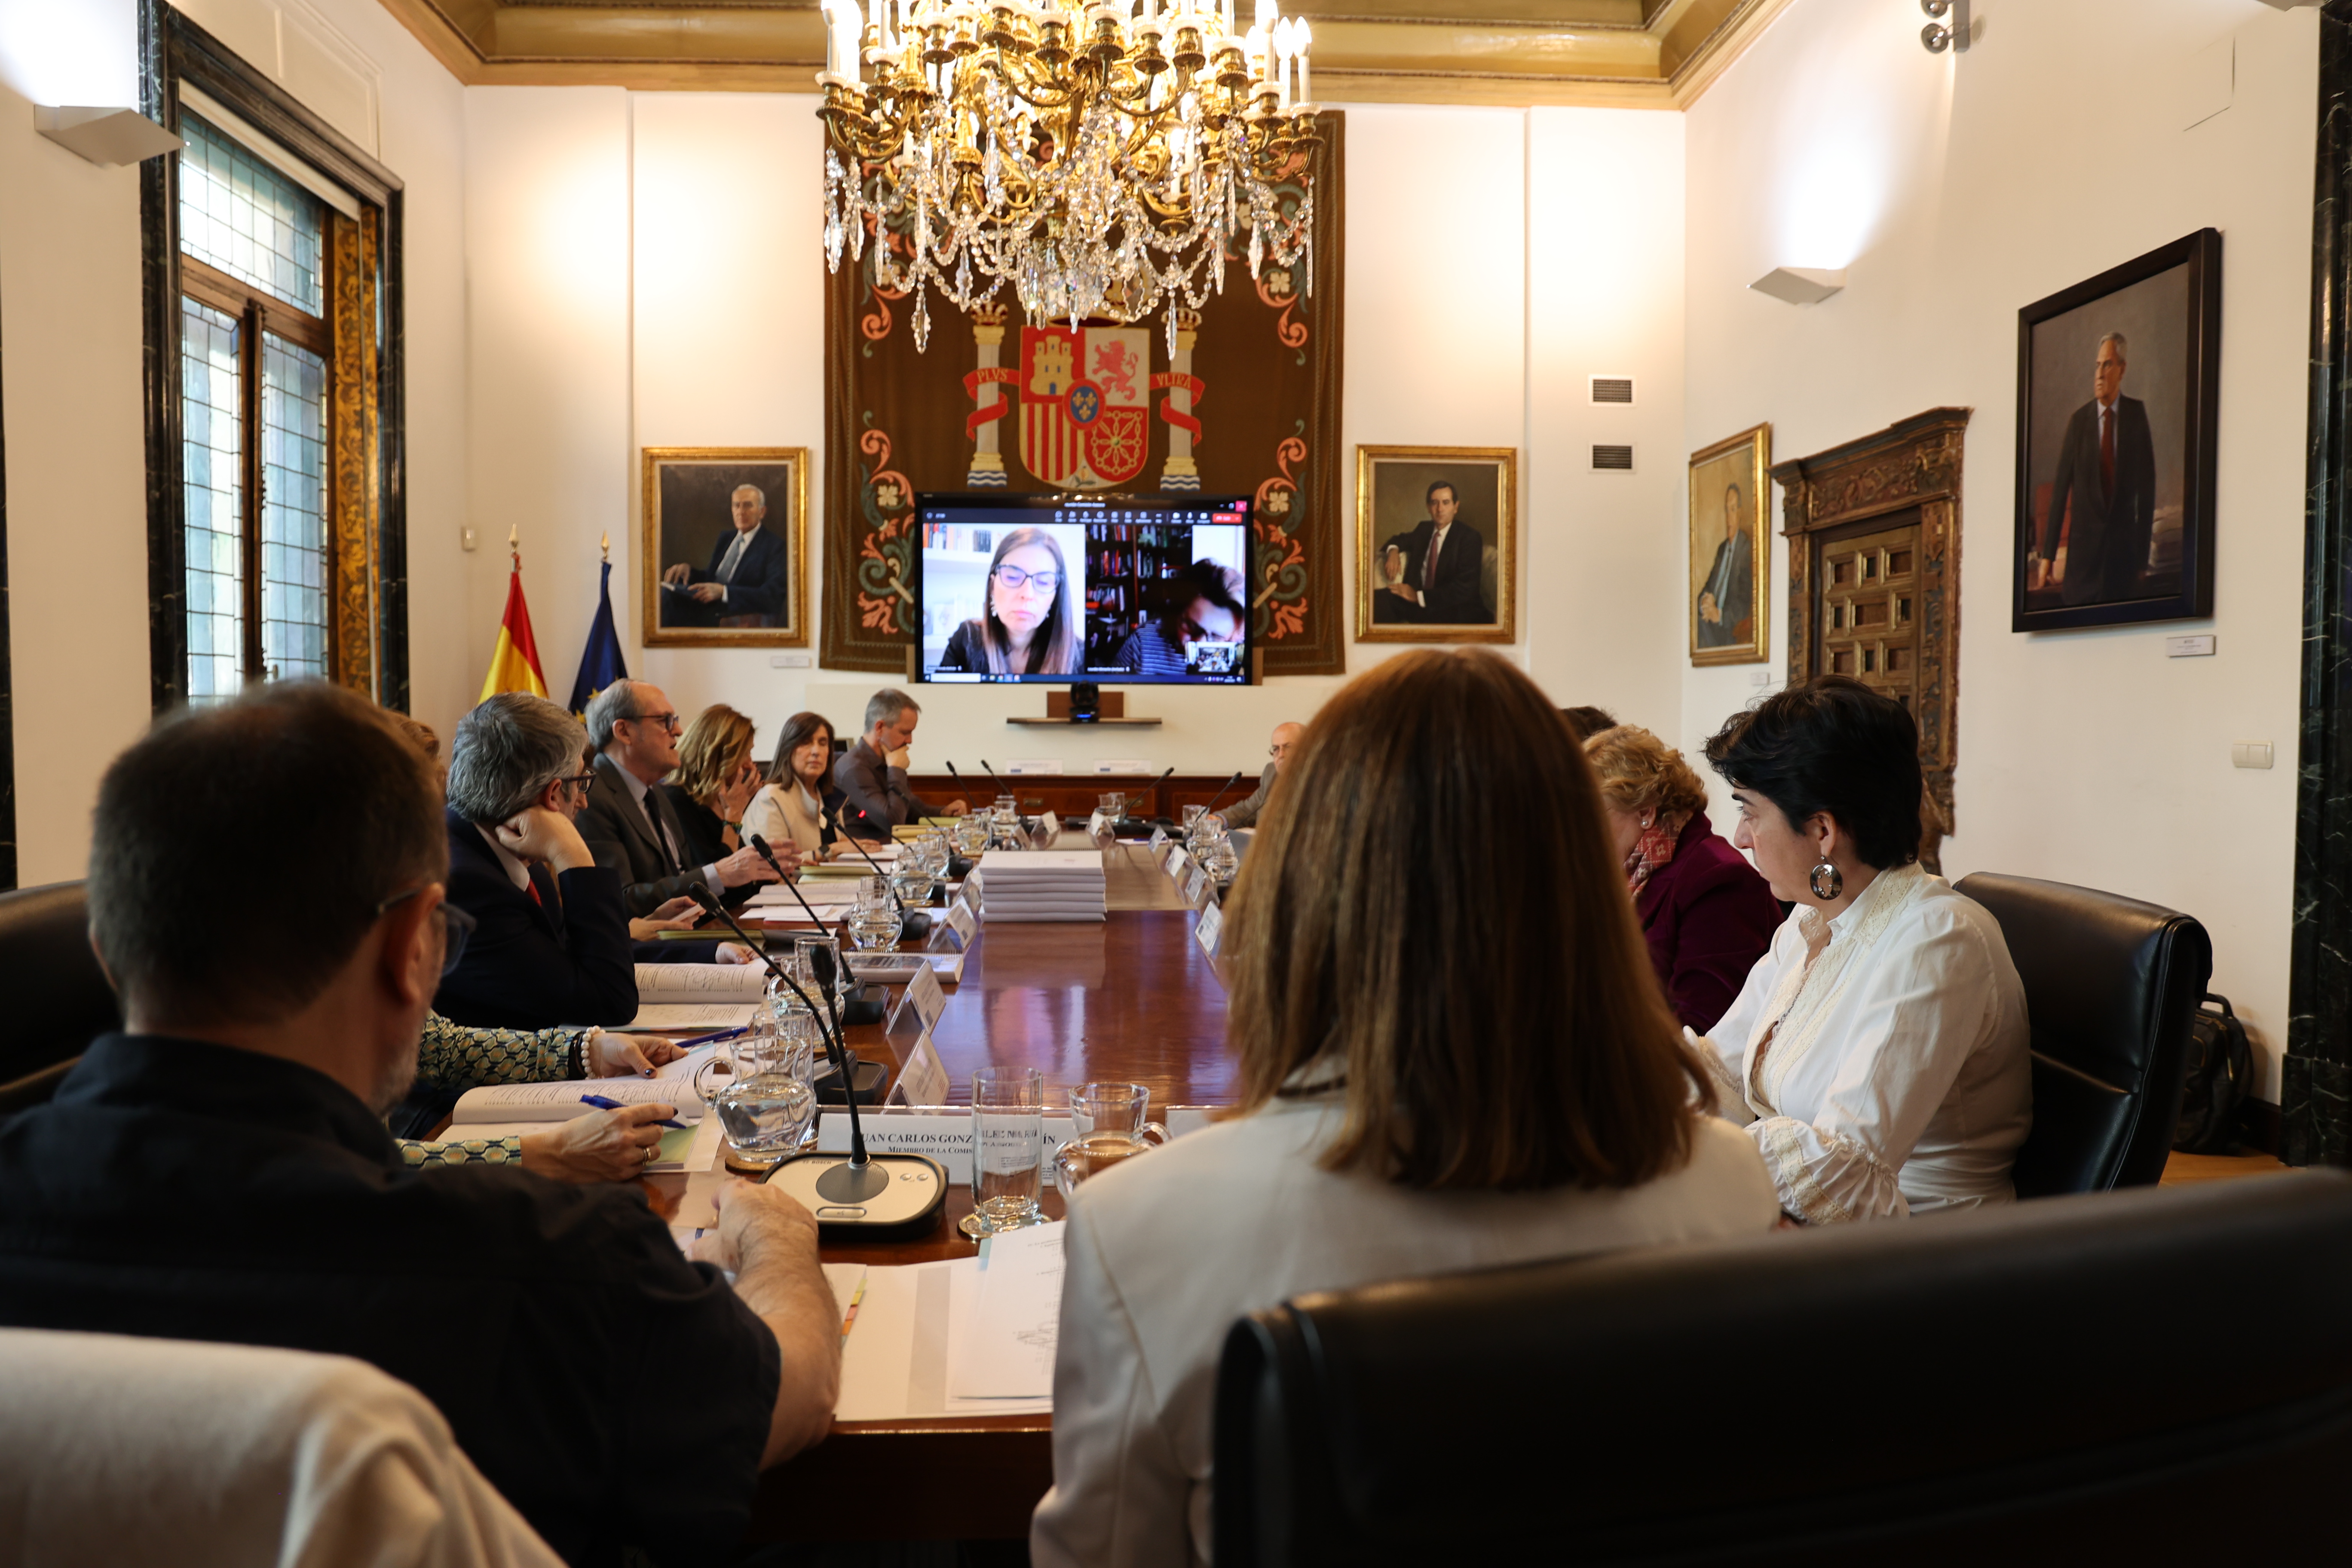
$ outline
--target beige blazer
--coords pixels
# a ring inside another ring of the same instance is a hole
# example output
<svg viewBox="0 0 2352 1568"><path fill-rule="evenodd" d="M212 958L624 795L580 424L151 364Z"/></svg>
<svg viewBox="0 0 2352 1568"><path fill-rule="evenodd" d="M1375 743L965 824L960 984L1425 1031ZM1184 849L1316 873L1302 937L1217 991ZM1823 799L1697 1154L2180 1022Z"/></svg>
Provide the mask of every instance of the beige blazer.
<svg viewBox="0 0 2352 1568"><path fill-rule="evenodd" d="M822 847L822 823L809 811L806 799L800 785L771 784L761 787L746 808L740 836L746 844L755 833L772 845L788 840L796 845L803 856L815 858Z"/></svg>
<svg viewBox="0 0 2352 1568"><path fill-rule="evenodd" d="M1227 1330L1237 1318L1302 1292L1620 1248L1762 1233L1780 1214L1771 1180L1751 1141L1719 1119L1702 1118L1688 1165L1638 1190L1433 1194L1318 1168L1314 1161L1339 1104L1330 1097L1284 1101L1253 1116L1198 1131L1092 1180L1071 1194L1054 1400L1055 1484L1034 1513L1030 1556L1038 1568L1171 1568L1209 1561L1213 1401L1217 1362Z"/></svg>

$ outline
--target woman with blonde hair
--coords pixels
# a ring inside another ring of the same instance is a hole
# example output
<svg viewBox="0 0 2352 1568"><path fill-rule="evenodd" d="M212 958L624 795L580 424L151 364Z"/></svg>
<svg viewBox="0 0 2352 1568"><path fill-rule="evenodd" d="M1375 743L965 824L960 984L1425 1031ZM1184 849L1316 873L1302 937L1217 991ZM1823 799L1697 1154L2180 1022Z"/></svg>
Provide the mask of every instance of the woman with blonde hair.
<svg viewBox="0 0 2352 1568"><path fill-rule="evenodd" d="M688 842L682 846L681 863L690 867L714 864L743 847L737 827L761 779L752 753L756 728L751 720L728 705L717 704L704 710L688 726L678 744L679 763L662 786L675 806Z"/></svg>
<svg viewBox="0 0 2352 1568"><path fill-rule="evenodd" d="M1234 1319L1303 1291L1630 1247L1769 1231L1780 1212L1760 1160L1743 1136L1706 1111L1708 1079L1663 1005L1621 883L1591 773L1557 710L1528 677L1489 651L1405 653L1350 682L1318 712L1272 798L1228 904L1229 1045L1239 1064L1240 1114L1096 1176L1069 1194L1054 1419L1055 1484L1033 1518L1031 1558L1043 1568L1194 1563L1209 1554L1212 1392L1221 1342ZM1518 808L1528 775L1557 781L1560 809L1531 816Z"/></svg>
<svg viewBox="0 0 2352 1568"><path fill-rule="evenodd" d="M1706 788L1679 753L1644 728L1621 724L1590 735L1582 743L1600 786L1604 811L1654 967L1674 1011L1684 1025L1703 1035L1724 1015L1754 965L1769 948L1783 914L1768 884L1735 848L1714 832L1706 816Z"/></svg>

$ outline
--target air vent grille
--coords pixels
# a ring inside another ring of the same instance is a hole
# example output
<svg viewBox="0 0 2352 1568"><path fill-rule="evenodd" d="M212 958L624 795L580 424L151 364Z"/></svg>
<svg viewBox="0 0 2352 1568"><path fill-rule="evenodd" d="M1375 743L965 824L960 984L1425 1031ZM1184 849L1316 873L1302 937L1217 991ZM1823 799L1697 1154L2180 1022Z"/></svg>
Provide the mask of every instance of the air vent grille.
<svg viewBox="0 0 2352 1568"><path fill-rule="evenodd" d="M1634 468L1634 448L1629 445L1596 445L1591 447L1591 467L1594 471L1633 472Z"/></svg>
<svg viewBox="0 0 2352 1568"><path fill-rule="evenodd" d="M1590 378L1591 400L1593 404L1631 405L1635 402L1633 379L1629 376L1595 375Z"/></svg>

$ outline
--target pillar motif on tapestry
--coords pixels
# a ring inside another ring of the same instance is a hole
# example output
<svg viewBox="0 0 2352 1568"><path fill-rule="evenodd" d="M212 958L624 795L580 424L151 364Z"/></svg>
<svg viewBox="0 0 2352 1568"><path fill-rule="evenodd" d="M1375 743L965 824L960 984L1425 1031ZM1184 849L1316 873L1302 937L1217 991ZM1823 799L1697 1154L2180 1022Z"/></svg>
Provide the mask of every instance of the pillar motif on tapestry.
<svg viewBox="0 0 2352 1568"><path fill-rule="evenodd" d="M1343 118L1327 110L1312 161L1315 225L1312 274L1270 263L1253 279L1237 247L1223 290L1174 320L1024 321L1009 300L959 316L948 306L922 351L913 342L905 294L875 287L871 258L843 266L827 279L823 663L826 668L902 672L915 635L916 492L988 489L1030 491L1244 494L1255 498L1251 603L1265 674L1342 674L1345 630L1339 562ZM883 242L903 249L911 237L892 232Z"/></svg>

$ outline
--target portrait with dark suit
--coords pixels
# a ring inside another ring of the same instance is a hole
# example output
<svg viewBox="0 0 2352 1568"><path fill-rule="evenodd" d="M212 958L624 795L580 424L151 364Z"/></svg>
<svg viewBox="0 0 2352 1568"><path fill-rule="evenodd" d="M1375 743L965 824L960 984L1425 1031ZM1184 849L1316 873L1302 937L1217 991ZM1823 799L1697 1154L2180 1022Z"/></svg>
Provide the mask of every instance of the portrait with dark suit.
<svg viewBox="0 0 2352 1568"><path fill-rule="evenodd" d="M1501 642L1514 639L1517 551L1515 448L1358 447L1358 640L1425 642Z"/></svg>
<svg viewBox="0 0 2352 1568"><path fill-rule="evenodd" d="M646 448L644 465L645 641L650 646L805 646L807 639L803 574L806 459L803 449Z"/></svg>
<svg viewBox="0 0 2352 1568"><path fill-rule="evenodd" d="M2209 229L2021 310L2018 528L2013 630L2038 630L2179 618L2210 614L2213 458L2218 411L2219 236Z"/></svg>
<svg viewBox="0 0 2352 1568"><path fill-rule="evenodd" d="M1769 507L1770 426L1759 425L1696 452L1689 458L1688 563L1689 579L1686 610L1690 659L1697 666L1765 661L1769 656L1769 575L1771 555L1768 529Z"/></svg>

